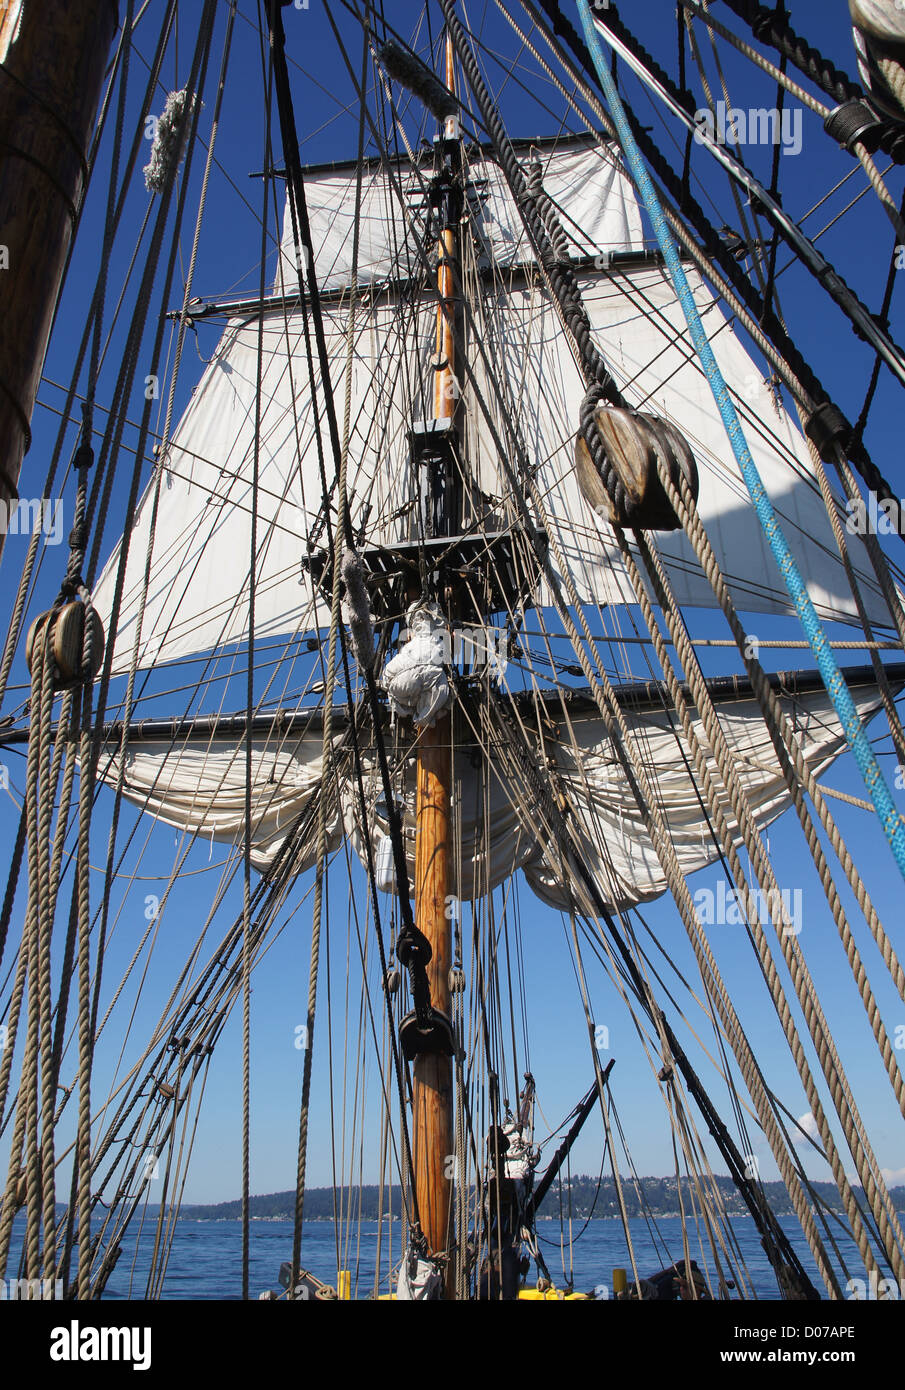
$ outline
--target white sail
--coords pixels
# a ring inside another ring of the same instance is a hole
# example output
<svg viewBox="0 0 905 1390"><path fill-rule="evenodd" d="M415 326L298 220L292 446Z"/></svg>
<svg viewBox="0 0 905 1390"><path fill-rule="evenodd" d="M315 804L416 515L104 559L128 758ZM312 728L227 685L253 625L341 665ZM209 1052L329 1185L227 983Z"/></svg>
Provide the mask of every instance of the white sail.
<svg viewBox="0 0 905 1390"><path fill-rule="evenodd" d="M491 753L472 760L467 743L459 747L452 783L456 830L449 853L449 891L464 902L480 898L521 867L532 890L547 904L564 910L582 899L582 883L558 839L544 830L543 812L534 810L526 788ZM582 860L610 910L655 899L667 890L667 880L635 799L599 715L574 713L555 736L545 733L543 755L554 760ZM245 749L206 738L172 745L141 742L127 752L124 795L160 820L205 838L241 846L245 828ZM253 740L251 860L259 870L269 868L297 816L310 805L321 784L321 732ZM657 768L657 797L681 870L688 875L715 862L721 851L707 831L687 743L666 712L632 712L625 716L646 766ZM743 697L718 702L720 723L759 827L765 828L792 804L757 700ZM781 702L799 736L811 770L819 777L846 748L846 740L825 690L781 695ZM357 781L349 766L336 779L337 813L331 796L329 849L337 848L345 831L363 864L367 864ZM364 776L373 854L381 862L380 844L389 837L389 820L372 752L364 750ZM401 801L409 881L414 884L415 778L410 768ZM862 718L869 719L882 704L874 684L855 688L853 695ZM316 859L316 832L296 846L297 871L311 867ZM733 833L738 828L726 795L721 803ZM382 888L396 887L392 870L379 874ZM116 784L116 759L102 772L108 783ZM708 753L708 766L717 786L721 785L715 759ZM709 747L700 719L694 724L704 749Z"/></svg>
<svg viewBox="0 0 905 1390"><path fill-rule="evenodd" d="M683 313L664 268L648 268L578 277L595 339L628 402L672 421L686 437L696 457L700 480L699 512L739 609L784 615L794 611L745 487L705 376L690 341ZM528 403L520 417L531 463L542 463L538 480L548 511L549 525L583 602L603 604L635 603L634 592L621 565L609 525L594 514L580 492L573 465L573 446L585 387L557 309L538 282L502 295L487 320L495 362L504 381L517 382L521 399ZM686 270L720 368L735 397L752 455L797 560L818 613L825 619L857 619L857 609L843 570L803 435L769 389L698 273ZM681 606L716 606L713 592L682 529L657 535L678 601ZM847 537L869 616L876 623L889 624L889 614L859 537Z"/></svg>
<svg viewBox="0 0 905 1390"><path fill-rule="evenodd" d="M114 675L129 668L148 570L138 667L168 661L245 639L250 621L249 574L254 570L254 628L260 637L306 632L326 623L329 614L303 566L311 536L324 546L323 477L330 487L336 471L319 401L323 459L318 448L302 313L278 311L230 322L161 464L153 548L148 558L157 484L153 478L141 502L131 538L113 662ZM740 609L773 614L792 612L788 596L757 522L707 383L688 341L683 314L663 269L648 266L610 273L591 270L580 278L596 339L628 401L665 415L684 433L698 458L701 516ZM533 265L484 294L478 325L470 330L477 383L504 442L507 422L515 419L545 499L549 528L583 602L609 604L635 601L611 535L580 495L572 455L584 385L567 332ZM389 245L407 226L382 174L372 173L364 226L365 270L373 278L356 310L348 487L353 524L366 545L410 538L414 518L407 431L432 409L433 296L412 297L375 283L405 265L387 260ZM689 276L722 371L739 404L754 458L821 617L853 620L856 610L801 433L774 397L699 276ZM546 179L577 252L636 248L640 223L628 183L602 151L570 149L549 159ZM342 210L354 205L354 177L347 172L312 180L313 222L328 285L349 276L351 243ZM462 379L469 458L477 486L514 520L508 482L472 382ZM494 256L512 265L527 253L516 212L493 165L485 163L488 194L476 221ZM712 607L716 601L682 531L659 537L679 604ZM324 310L332 389L339 417L345 390L348 306L327 300ZM849 541L871 621L888 624L889 615L856 536ZM120 549L114 551L93 595L108 632ZM255 468L258 520L254 566L250 554ZM259 336L263 349L258 444L256 406Z"/></svg>
<svg viewBox="0 0 905 1390"><path fill-rule="evenodd" d="M140 616L139 669L243 640L249 633L252 505L257 460L257 514L254 601L255 632L258 638L313 630L329 622L329 609L304 566L308 538L319 525L320 545L325 544L322 474L309 388L302 315L231 320L162 461L145 608L140 613L158 482L153 478L140 502L131 536L112 668L115 675L129 669ZM357 337L353 370L354 418L350 486L356 523L364 514L387 521L404 501L399 474L405 470L412 365L402 348L407 327L397 324L395 304L377 307ZM334 390L341 401L345 378L345 312L325 316ZM121 548L117 547L98 581L93 598L108 631ZM260 415L256 416L259 329L263 338ZM327 443L326 476L336 473Z"/></svg>
<svg viewBox="0 0 905 1390"><path fill-rule="evenodd" d="M571 810L582 860L610 908L624 908L659 897L667 890L667 880L633 794L599 718L595 716L571 720L575 744L565 740L555 748L555 760ZM690 768L691 759L686 740L667 713L628 715L629 726L647 767L656 769L657 800L682 872L689 875L715 862L722 851L707 831L701 804L701 786ZM739 782L746 793L759 828L765 828L792 805L758 701L744 698L718 704L719 717ZM799 736L805 758L815 776L820 777L848 746L826 691L781 696L781 704ZM582 880L565 872L558 845L547 846L541 860L526 865L526 877L535 893L550 905L564 910L582 899ZM882 705L875 687L870 685L851 692L863 721L869 719ZM741 844L736 819L724 791L719 799L737 845ZM714 757L708 753L708 768L717 786L722 786ZM710 749L700 719L693 720L703 749Z"/></svg>
<svg viewBox="0 0 905 1390"><path fill-rule="evenodd" d="M564 148L549 150L543 141L535 151L543 172L544 189L557 208L569 241L570 254L579 255L642 249L643 243L641 214L629 180L611 152L598 146L586 147L566 139ZM358 232L358 280L363 283L424 274L423 237L426 210L424 189L432 174L432 153L419 173L400 163L387 172L382 165L367 165L362 172ZM324 289L349 286L355 241L357 175L353 165L306 175L305 190L318 283ZM468 176L473 188L470 219L482 252L502 269L531 259L530 244L500 168L492 159L479 157L468 160ZM284 217L281 263L275 287L277 293L299 284L288 203Z"/></svg>
<svg viewBox="0 0 905 1390"><path fill-rule="evenodd" d="M240 846L244 844L246 821L246 749L243 741L200 737L173 744L162 741L135 742L127 747L122 794L139 808L160 821L206 840ZM262 872L272 863L290 828L319 794L322 774L322 732L253 738L251 756L251 863ZM300 846L294 869L299 873L316 863L317 833ZM336 849L342 838L342 824L336 806L330 808L327 829L329 850ZM117 785L120 757L102 760L101 774L111 787Z"/></svg>

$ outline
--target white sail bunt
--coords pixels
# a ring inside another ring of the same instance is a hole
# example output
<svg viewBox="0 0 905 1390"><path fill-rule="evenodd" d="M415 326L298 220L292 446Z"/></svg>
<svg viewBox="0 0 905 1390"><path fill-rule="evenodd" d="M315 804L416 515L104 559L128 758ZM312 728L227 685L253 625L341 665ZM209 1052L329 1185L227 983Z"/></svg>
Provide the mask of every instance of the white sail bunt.
<svg viewBox="0 0 905 1390"><path fill-rule="evenodd" d="M575 743L561 743L554 754L572 812L582 859L610 906L618 909L654 899L666 892L667 880L617 756L597 717L572 720ZM686 876L715 862L721 852L707 831L701 804L701 785L689 767L692 759L684 736L674 728L670 716L662 712L627 717L645 766L656 769L657 803L665 819L680 868ZM718 704L719 717L737 776L762 830L792 805L758 701L744 698ZM816 778L823 774L848 746L826 691L822 690L781 696L780 701L800 739L805 758ZM555 846L526 867L526 878L537 895L557 908L567 909L574 896L580 900L581 880L565 873ZM875 686L869 685L851 691L862 720L868 720L882 705ZM721 804L738 846L742 843L727 795L721 793ZM714 757L708 752L707 765L716 785L722 787ZM693 720L703 749L710 749L700 719Z"/></svg>
<svg viewBox="0 0 905 1390"><path fill-rule="evenodd" d="M484 896L520 867L534 892L545 902L562 910L581 900L582 884L557 837L544 832L542 813L524 814L531 801L516 775L486 755L473 759L467 744L458 749L454 770L449 892L466 902ZM573 713L557 739L544 736L543 756L555 760L581 858L610 909L619 909L656 898L666 890L667 881L633 795L598 715ZM139 744L127 754L124 795L165 823L241 848L245 827L245 749L205 740L176 745ZM321 732L253 743L251 862L263 871L272 863L294 821L319 792L321 771ZM646 765L657 769L657 797L682 871L688 875L716 861L720 851L708 834L685 740L663 711L626 713L632 736ZM756 699L719 700L719 716L739 779L762 829L792 804ZM846 740L823 689L779 697L796 730L813 773L819 777L846 748ZM345 830L363 863L366 859L356 778L349 767L337 777L329 818L329 849L338 848ZM390 828L371 753L364 753L372 848L378 861ZM414 881L414 779L411 771L401 802L410 883ZM874 684L853 691L862 720L870 718L882 705ZM298 872L316 862L315 832L294 851ZM733 832L737 825L726 797L722 805ZM114 785L118 766L115 760L103 774ZM707 757L715 783L720 785L715 759ZM700 721L695 722L700 740L709 748ZM380 886L394 887L391 873Z"/></svg>
<svg viewBox="0 0 905 1390"><path fill-rule="evenodd" d="M325 624L328 614L303 565L312 530L323 545L322 483L301 313L280 309L231 321L139 506L131 536L113 662L115 675L129 669L147 579L137 663L142 668L242 641L248 634L252 482L257 466L257 550L253 568L255 631L260 637L307 632ZM478 258L490 256L501 272L483 298L479 343L469 355L500 438L514 417L546 501L548 525L583 603L634 602L610 535L581 497L574 474L573 445L583 384L566 331L530 260L519 217L494 163L480 159L471 165ZM662 268L646 265L624 270L583 269L579 277L596 339L629 403L657 411L677 424L695 451L701 480L700 512L741 610L788 614L790 602L757 523L707 385L689 344L681 309ZM424 273L408 219L419 215L411 170L399 166L408 201L405 213L382 171L367 173L361 239L361 302L357 305L348 486L352 516L368 545L411 535L408 429L432 398L433 295L414 306L386 281ZM774 397L700 277L689 276L721 369L737 399L756 463L788 537L819 614L849 621L856 611L801 433ZM640 214L630 184L608 150L569 146L543 154L544 186L557 205L575 257L641 249ZM328 290L348 283L355 171L345 170L306 179L319 282ZM506 512L509 488L475 391L462 381L470 458L478 486ZM712 606L715 600L683 533L660 536L661 548L680 604ZM328 297L323 310L335 401L344 399L348 307ZM888 613L856 536L849 541L871 621L889 622ZM107 631L121 551L115 549L93 595ZM255 435L259 333L264 347L258 439ZM325 433L327 480L335 472Z"/></svg>
<svg viewBox="0 0 905 1390"><path fill-rule="evenodd" d="M150 741L133 743L126 748L123 795L152 817L204 840L243 845L246 825L246 748L242 739L226 741L206 737L172 743ZM251 863L261 872L271 866L292 825L320 794L322 768L322 733L318 731L284 738L256 738L252 740ZM300 847L294 868L301 873L316 862L317 834ZM331 805L327 824L328 846L332 852L342 839L342 824L338 809ZM111 787L117 784L120 760L118 755L101 763L101 774Z"/></svg>

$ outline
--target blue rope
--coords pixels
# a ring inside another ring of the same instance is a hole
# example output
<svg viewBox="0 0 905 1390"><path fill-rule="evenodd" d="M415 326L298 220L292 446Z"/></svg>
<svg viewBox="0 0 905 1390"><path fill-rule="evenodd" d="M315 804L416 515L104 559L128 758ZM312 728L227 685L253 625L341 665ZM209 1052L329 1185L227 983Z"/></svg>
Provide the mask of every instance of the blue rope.
<svg viewBox="0 0 905 1390"><path fill-rule="evenodd" d="M683 311L695 347L704 368L736 458L760 522L814 654L822 678L865 783L901 874L905 879L905 828L870 744L853 701L752 458L738 416L712 350L657 195L631 130L618 91L604 59L587 0L577 0L585 39L636 185L642 196Z"/></svg>

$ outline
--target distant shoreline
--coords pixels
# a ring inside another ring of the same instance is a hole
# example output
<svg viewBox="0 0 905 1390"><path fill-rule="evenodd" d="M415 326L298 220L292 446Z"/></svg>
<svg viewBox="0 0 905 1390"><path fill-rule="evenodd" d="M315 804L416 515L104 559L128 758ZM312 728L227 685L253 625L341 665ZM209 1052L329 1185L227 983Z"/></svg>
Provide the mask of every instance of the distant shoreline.
<svg viewBox="0 0 905 1390"><path fill-rule="evenodd" d="M399 1221L404 1205L398 1186L380 1188L375 1184L350 1189L310 1188L305 1193L305 1221L333 1221L336 1212L354 1213L354 1219ZM548 1192L537 1219L554 1221L621 1220L621 1209L613 1180L581 1175ZM698 1199L683 1178L680 1192L675 1178L645 1178L635 1183L622 1183L622 1197L628 1217L660 1219L679 1217L697 1204ZM249 1218L257 1222L292 1221L295 1209L295 1191L256 1195L249 1199ZM209 1222L241 1220L241 1203L236 1200L211 1204L182 1203L181 1219ZM714 1178L723 1205L730 1219L750 1215L748 1207L728 1174ZM796 1216L783 1182L776 1180L761 1183L762 1192L777 1216ZM816 1181L811 1184L820 1200L830 1209L842 1213L838 1190L833 1182ZM905 1185L891 1189L896 1208L905 1213Z"/></svg>

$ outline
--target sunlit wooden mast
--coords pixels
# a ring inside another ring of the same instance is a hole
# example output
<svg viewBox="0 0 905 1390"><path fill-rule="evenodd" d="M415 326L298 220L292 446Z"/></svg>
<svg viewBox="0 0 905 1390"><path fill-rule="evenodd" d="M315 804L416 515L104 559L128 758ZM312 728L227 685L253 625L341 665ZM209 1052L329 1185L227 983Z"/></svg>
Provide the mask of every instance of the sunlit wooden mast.
<svg viewBox="0 0 905 1390"><path fill-rule="evenodd" d="M417 759L416 851L415 860L415 912L417 925L430 944L432 955L427 970L433 1007L448 1017L450 1009L449 973L452 961L452 921L447 909L451 766L452 718L448 711L420 735ZM413 1065L414 1159L418 1208L422 1230L431 1253L442 1256L450 1249L451 1206L454 1133L452 1059L441 1052L419 1054ZM455 266L458 250L458 228L442 228L438 242L438 292L434 400L434 418L454 421L457 396L455 381ZM446 35L446 82L450 92L455 90L452 40ZM444 120L444 138L453 140L460 136L457 115Z"/></svg>

